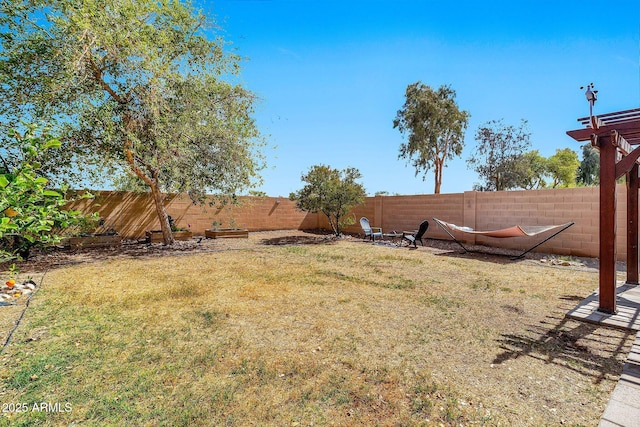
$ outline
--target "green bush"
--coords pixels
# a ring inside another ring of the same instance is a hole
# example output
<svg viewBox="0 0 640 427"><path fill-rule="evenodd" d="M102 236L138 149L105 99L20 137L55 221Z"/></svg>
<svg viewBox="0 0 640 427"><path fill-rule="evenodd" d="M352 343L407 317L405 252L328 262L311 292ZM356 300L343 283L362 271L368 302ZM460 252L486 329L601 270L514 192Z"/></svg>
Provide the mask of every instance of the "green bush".
<svg viewBox="0 0 640 427"><path fill-rule="evenodd" d="M48 150L59 148L61 144L58 139L38 130L35 126L28 126L24 136L15 131L9 131L10 143L18 157L14 167L9 167L2 157L4 153L0 152L0 159L4 166L0 166L0 263L13 259L27 259L32 248L38 245L56 244L61 240L57 230L68 228L84 217L80 212L63 209L68 202L65 198L66 187L57 190L50 188L48 179L39 174L40 164L37 159ZM89 194L83 194L82 198L93 197Z"/></svg>

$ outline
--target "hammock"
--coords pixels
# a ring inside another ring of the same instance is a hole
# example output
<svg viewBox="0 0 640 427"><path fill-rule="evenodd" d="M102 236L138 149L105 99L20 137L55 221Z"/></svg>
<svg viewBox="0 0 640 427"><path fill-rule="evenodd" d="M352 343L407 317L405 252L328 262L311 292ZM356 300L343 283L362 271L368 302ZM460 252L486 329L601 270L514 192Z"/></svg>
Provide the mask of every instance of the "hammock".
<svg viewBox="0 0 640 427"><path fill-rule="evenodd" d="M465 252L471 252L461 242L456 239L452 233L456 231L464 233L496 238L532 237L544 233L548 231L557 230L556 232L534 246L526 250L516 257L511 258L516 259L522 258L527 253L554 237L574 224L574 221L559 225L539 226L522 226L516 225L505 229L486 231L477 231L469 227L458 226L454 224L443 221L436 218L432 219L459 245L463 248Z"/></svg>

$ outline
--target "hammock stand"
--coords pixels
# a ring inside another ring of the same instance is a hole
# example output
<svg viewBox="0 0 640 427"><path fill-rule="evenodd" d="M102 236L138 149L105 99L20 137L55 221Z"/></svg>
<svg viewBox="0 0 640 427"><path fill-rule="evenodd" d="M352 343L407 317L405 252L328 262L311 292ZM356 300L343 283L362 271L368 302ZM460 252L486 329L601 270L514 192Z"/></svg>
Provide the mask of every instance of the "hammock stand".
<svg viewBox="0 0 640 427"><path fill-rule="evenodd" d="M527 249L517 256L511 257L512 260L521 259L529 252L551 239L573 225L575 222L569 222L561 225L539 226L520 226L518 225L504 229L488 231L476 231L469 227L458 226L435 218L433 218L436 224L442 228L465 252L475 252L466 248L451 232L456 231L464 233L479 235L495 238L531 237L553 230L557 231L542 241Z"/></svg>

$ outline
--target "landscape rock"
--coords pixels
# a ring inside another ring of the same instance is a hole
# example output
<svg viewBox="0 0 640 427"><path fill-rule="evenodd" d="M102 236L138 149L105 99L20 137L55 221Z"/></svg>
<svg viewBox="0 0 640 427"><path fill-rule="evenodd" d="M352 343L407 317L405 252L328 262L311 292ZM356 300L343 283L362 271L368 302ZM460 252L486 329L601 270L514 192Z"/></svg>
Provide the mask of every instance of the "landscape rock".
<svg viewBox="0 0 640 427"><path fill-rule="evenodd" d="M33 293L36 288L35 283L31 280L21 283L17 283L11 288L4 286L0 289L0 301L10 301L24 296L28 296Z"/></svg>

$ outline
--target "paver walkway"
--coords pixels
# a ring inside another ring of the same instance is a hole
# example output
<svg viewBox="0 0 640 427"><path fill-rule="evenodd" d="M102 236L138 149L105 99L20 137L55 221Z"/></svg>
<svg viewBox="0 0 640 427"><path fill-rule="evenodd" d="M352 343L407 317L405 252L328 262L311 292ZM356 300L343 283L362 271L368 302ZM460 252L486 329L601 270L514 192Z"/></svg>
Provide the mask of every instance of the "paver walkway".
<svg viewBox="0 0 640 427"><path fill-rule="evenodd" d="M601 427L640 427L640 332L639 332L625 363L621 377L613 391L599 425ZM640 286L619 283L616 290L617 298L616 302L618 313L610 315L597 311L598 305L598 291L593 293L567 314L567 317L583 321L636 331L640 331Z"/></svg>

